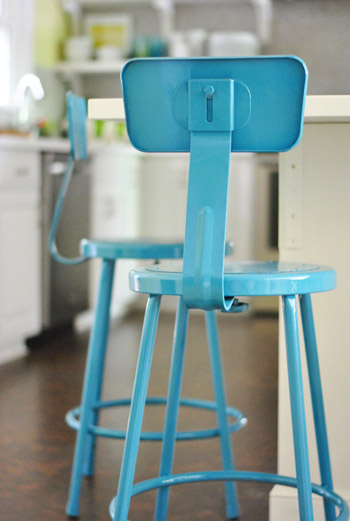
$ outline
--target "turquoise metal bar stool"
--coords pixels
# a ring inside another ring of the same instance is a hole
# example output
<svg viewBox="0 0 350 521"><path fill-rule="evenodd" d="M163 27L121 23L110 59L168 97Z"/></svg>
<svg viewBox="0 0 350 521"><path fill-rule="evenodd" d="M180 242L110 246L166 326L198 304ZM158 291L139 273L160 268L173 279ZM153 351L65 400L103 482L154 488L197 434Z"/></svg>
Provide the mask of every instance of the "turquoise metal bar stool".
<svg viewBox="0 0 350 521"><path fill-rule="evenodd" d="M169 489L173 485L216 480L225 481L258 481L298 487L300 521L313 521L312 492L323 497L327 521L349 519L347 503L333 491L332 478L310 293L332 290L336 284L336 275L333 269L318 265L272 262L230 262L224 265L224 251L230 152L242 151L263 152L282 152L296 145L301 137L307 78L307 69L301 59L286 56L226 59L207 58L134 60L126 64L122 73L125 108L129 137L135 147L143 151L191 151L183 266L178 263L135 270L130 273L130 286L135 291L149 294L145 318L117 496L111 502L110 513L114 521L126 521L132 496L153 489L158 489L155 520L166 520ZM282 298L284 317L296 469L296 478L265 473L236 471L214 471L173 474L172 469L188 311L192 308L233 312L242 306L239 299L246 296L263 296L278 295ZM133 480L161 297L165 294L179 297L179 305L159 476L134 485ZM310 478L297 315L297 296L300 301L322 484L312 484Z"/></svg>
<svg viewBox="0 0 350 521"><path fill-rule="evenodd" d="M66 418L68 425L78 430L69 495L66 511L69 516L78 516L79 510L81 483L83 475L92 476L94 472L95 443L98 436L120 439L125 439L125 431L104 428L99 425L99 411L104 408L130 405L130 399L102 401L101 397L106 350L109 326L110 307L115 265L118 259L177 259L183 256L183 243L155 243L147 240L115 242L110 242L84 239L81 243L81 256L74 258L67 258L58 251L55 240L66 193L76 160L83 160L87 158L86 134L86 104L83 98L68 92L67 99L69 129L71 148L71 156L56 207L49 242L50 251L57 261L69 265L80 263L95 258L100 258L102 262L101 274L93 327L91 332L82 395L81 405L68 412ZM239 410L227 406L224 393L217 327L214 311L208 311L205 315L215 394L215 402L211 402L192 399L183 399L180 405L216 411L218 419L218 428L193 431L178 432L175 437L179 440L188 440L220 436L222 455L224 469L229 470L234 468L233 459L229 437L230 433L243 427L247 421ZM237 507L234 486L227 487L227 507L229 515L234 514ZM147 441L159 441L163 439L163 432L143 432L140 439ZM166 404L166 398L150 397L146 402L150 405ZM233 243L227 242L225 246L225 255L232 253ZM234 419L229 425L228 418Z"/></svg>

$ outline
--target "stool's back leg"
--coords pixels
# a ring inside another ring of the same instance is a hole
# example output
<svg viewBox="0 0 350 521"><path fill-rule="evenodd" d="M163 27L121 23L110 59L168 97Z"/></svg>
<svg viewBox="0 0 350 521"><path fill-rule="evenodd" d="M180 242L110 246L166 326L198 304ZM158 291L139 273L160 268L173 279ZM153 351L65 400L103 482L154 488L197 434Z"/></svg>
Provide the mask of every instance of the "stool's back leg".
<svg viewBox="0 0 350 521"><path fill-rule="evenodd" d="M308 370L315 428L321 479L321 484L332 491L333 485L330 459L326 423L322 390L318 355L311 299L310 294L300 296L300 304ZM325 515L327 521L332 521L336 518L335 506L330 501L324 500Z"/></svg>
<svg viewBox="0 0 350 521"><path fill-rule="evenodd" d="M283 307L285 326L286 347L291 408L293 432L295 461L298 492L300 521L313 521L312 499L307 437L302 375L297 315L296 299L294 295L283 296Z"/></svg>
<svg viewBox="0 0 350 521"><path fill-rule="evenodd" d="M127 521L136 462L141 430L151 366L153 351L158 321L161 296L157 295L150 295L147 305L136 372L126 437L123 457L119 481L118 491L115 502L114 521Z"/></svg>
<svg viewBox="0 0 350 521"><path fill-rule="evenodd" d="M172 468L179 406L185 346L188 322L188 310L184 304L182 296L180 296L177 310L173 350L170 373L166 413L164 429L164 434L160 467L160 476L166 476L171 474ZM167 511L169 492L169 487L165 487L158 490L155 513L155 521L165 521L167 515Z"/></svg>
<svg viewBox="0 0 350 521"><path fill-rule="evenodd" d="M226 410L226 402L224 380L220 353L219 340L215 312L213 311L207 311L205 314L207 333L212 371L216 405L216 409L219 428L223 465L224 470L234 470L234 460L231 445L230 434L228 426ZM226 511L228 519L236 518L240 515L237 497L236 484L231 481L225 483L226 495Z"/></svg>
<svg viewBox="0 0 350 521"><path fill-rule="evenodd" d="M102 367L104 355L109 319L109 312L114 269L114 261L110 260L104 260L102 265L94 325L91 334L85 372L83 393L82 394L80 421L80 427L78 432L73 464L69 495L66 511L69 516L77 516L79 513L79 500L84 461L86 456L86 448L90 437L93 438L88 432L89 426L93 420L93 406L96 396L96 387L100 387L99 379L96 375L96 367Z"/></svg>
<svg viewBox="0 0 350 521"><path fill-rule="evenodd" d="M102 292L104 290L106 294L103 300L98 300L95 315L96 315L93 330L91 334L91 342L96 343L96 349L98 350L99 356L96 361L94 370L95 374L94 403L100 401L101 397L104 369L110 322L110 309L113 286L114 275L116 268L116 260L113 271L108 274L108 278L101 274L100 287ZM91 477L94 473L96 436L90 435L87 440L84 465L83 466L83 475ZM100 409L97 408L91 411L91 419L88 425L98 425ZM104 260L103 263L111 263L111 260ZM96 333L94 331L98 329Z"/></svg>

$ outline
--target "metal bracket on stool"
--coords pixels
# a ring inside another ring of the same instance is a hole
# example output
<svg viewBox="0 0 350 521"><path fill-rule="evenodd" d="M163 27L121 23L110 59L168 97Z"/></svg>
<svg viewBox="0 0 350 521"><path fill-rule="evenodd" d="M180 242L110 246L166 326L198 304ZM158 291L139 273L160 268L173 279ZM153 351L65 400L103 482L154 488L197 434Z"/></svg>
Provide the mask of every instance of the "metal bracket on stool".
<svg viewBox="0 0 350 521"><path fill-rule="evenodd" d="M246 124L250 118L251 104L250 97L245 93L250 90L245 86L236 89L236 82L231 79L190 79L187 86L188 92L188 129L191 134L191 150L188 199L192 203L187 206L185 243L183 269L183 297L187 308L215 309L230 310L234 303L235 298L224 294L224 249L226 230L227 198L233 132L236 125ZM235 115L235 106L239 107L240 120L238 124ZM174 105L178 110L175 96Z"/></svg>
<svg viewBox="0 0 350 521"><path fill-rule="evenodd" d="M249 306L248 303L245 303L238 300L240 299L234 298L231 308L228 310L221 310L221 312L226 313L239 313L247 311Z"/></svg>

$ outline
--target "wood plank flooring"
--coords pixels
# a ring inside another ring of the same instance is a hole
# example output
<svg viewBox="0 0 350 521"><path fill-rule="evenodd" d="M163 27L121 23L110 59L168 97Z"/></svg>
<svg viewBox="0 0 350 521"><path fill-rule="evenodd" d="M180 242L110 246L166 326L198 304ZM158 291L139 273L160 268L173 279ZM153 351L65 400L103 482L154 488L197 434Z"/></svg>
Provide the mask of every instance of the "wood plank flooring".
<svg viewBox="0 0 350 521"><path fill-rule="evenodd" d="M67 328L31 343L34 347L28 357L0 367L0 521L63 521L67 519L64 512L69 481L75 434L63 421L66 411L79 403L88 336L77 335ZM276 471L277 375L277 317L229 316L219 315L220 336L229 403L243 411L248 418L248 427L232 436L237 468L272 472ZM133 314L115 324L110 335L104 392L106 398L130 396L142 323L141 314ZM123 445L122 441L99 439L98 444L95 478L84 480L82 493L80 518L85 521L107 521L109 500L115 495ZM171 492L168 521L225 521L224 488L222 482L174 487ZM182 395L212 400L213 395L203 317L196 313L190 320ZM220 467L220 455L218 439L177 444L175 456L175 471L214 470ZM174 317L166 312L160 318L160 328L157 338L149 391L149 395L166 395ZM250 483L238 484L242 521L268 521L268 486ZM136 475L137 481L157 474L160 443L142 443ZM153 517L154 492L133 498L129 521L150 521ZM214 413L200 412L182 408L178 427L188 429L195 425L214 426L216 421ZM126 425L127 409L105 410L101 418L103 425L121 427ZM162 407L153 408L146 411L144 429L161 428L164 411Z"/></svg>

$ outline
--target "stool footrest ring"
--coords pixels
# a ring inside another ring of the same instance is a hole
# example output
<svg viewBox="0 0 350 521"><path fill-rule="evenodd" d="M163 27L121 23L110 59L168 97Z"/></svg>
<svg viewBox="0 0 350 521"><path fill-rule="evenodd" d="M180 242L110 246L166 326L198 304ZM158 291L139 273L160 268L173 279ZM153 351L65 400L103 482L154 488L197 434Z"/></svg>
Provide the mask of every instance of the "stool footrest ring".
<svg viewBox="0 0 350 521"><path fill-rule="evenodd" d="M133 486L131 497L150 490L177 485L189 483L213 481L250 481L275 484L297 488L297 482L295 478L274 474L258 472L238 471L209 471L205 472L197 472L157 477L138 483ZM339 510L336 521L347 521L349 518L349 508L345 500L334 492L329 490L325 487L312 483L312 492L333 503ZM114 519L114 509L115 497L110 504L110 516Z"/></svg>
<svg viewBox="0 0 350 521"><path fill-rule="evenodd" d="M180 441L211 438L219 436L220 432L218 428L208 428L208 429L188 431L181 431L176 433L176 440ZM226 415L236 420L228 426L231 433L239 430L247 424L247 420L241 411L228 405L226 409ZM125 439L126 434L125 430L115 430L94 425L89 425L89 433L98 436L120 439ZM179 401L181 406L191 407L215 411L217 407L215 402L188 398L183 398ZM129 397L124 399L114 400L99 402L93 406L95 410L106 408L115 407L130 406L131 400ZM80 407L76 407L66 414L66 423L72 428L76 430L80 430ZM142 432L140 440L145 441L162 441L163 437L163 432L156 432L148 431ZM167 399L163 397L149 397L146 401L146 405L166 405Z"/></svg>

